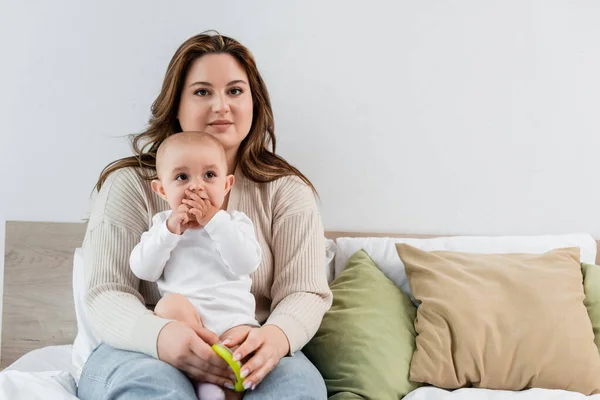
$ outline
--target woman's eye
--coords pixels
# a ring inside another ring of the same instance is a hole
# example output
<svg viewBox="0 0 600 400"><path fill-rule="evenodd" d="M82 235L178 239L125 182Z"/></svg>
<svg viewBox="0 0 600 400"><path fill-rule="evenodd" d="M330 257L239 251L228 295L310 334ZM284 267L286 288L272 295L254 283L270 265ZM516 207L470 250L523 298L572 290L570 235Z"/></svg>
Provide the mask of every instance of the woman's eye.
<svg viewBox="0 0 600 400"><path fill-rule="evenodd" d="M214 172L210 171L206 173L205 176L206 179L212 179L216 177L216 174Z"/></svg>
<svg viewBox="0 0 600 400"><path fill-rule="evenodd" d="M195 94L199 96L207 96L209 94L208 90L204 89L197 89L199 90L195 91Z"/></svg>
<svg viewBox="0 0 600 400"><path fill-rule="evenodd" d="M235 95L233 96L237 96L243 93L243 91L239 88L233 88L231 89L230 90L230 94Z"/></svg>
<svg viewBox="0 0 600 400"><path fill-rule="evenodd" d="M182 173L180 174L178 174L175 179L179 181L186 181L188 178L186 174Z"/></svg>

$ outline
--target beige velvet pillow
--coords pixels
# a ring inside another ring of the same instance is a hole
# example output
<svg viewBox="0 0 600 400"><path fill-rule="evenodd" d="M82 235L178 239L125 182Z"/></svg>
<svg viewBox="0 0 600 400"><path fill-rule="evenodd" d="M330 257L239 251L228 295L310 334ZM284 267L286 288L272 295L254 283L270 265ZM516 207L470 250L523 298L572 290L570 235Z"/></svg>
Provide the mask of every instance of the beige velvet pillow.
<svg viewBox="0 0 600 400"><path fill-rule="evenodd" d="M584 289L578 248L558 249L541 255L527 254L477 254L443 251L426 252L405 244L397 244L397 251L404 264L413 294L421 303L417 310L415 328L418 336L410 370L410 380L449 389L472 386L492 389L519 390L532 387L575 391L587 395L600 393L600 356L594 341L592 325L584 304Z"/></svg>

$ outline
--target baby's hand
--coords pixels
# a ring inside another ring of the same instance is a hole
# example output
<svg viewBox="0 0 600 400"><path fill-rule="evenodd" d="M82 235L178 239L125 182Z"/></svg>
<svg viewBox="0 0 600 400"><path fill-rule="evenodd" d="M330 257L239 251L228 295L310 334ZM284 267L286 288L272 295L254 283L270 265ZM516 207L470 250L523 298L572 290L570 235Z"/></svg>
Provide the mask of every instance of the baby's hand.
<svg viewBox="0 0 600 400"><path fill-rule="evenodd" d="M189 207L189 213L195 217L197 223L201 226L205 226L214 216L219 210L211 203L209 199L205 199L200 197L197 193L187 190L185 191L187 198L182 200L183 204Z"/></svg>
<svg viewBox="0 0 600 400"><path fill-rule="evenodd" d="M190 220L190 213L189 215L190 208L184 204L182 204L175 210L171 214L167 220L166 224L169 231L174 234L180 235L184 233L188 228L194 227L195 221Z"/></svg>

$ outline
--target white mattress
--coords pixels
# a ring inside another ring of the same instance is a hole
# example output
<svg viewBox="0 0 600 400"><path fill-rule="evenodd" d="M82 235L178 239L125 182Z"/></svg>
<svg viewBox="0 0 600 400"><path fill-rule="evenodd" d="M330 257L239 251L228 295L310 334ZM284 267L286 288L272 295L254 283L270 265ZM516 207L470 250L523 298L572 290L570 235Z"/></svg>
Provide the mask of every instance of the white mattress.
<svg viewBox="0 0 600 400"><path fill-rule="evenodd" d="M72 363L72 345L64 346L50 346L30 352L18 360L0 374L0 399L22 400L76 400L76 386L72 375L74 371ZM506 400L578 400L587 399L600 400L600 395L586 396L576 393L558 390L532 389L518 392L468 388L452 391L448 391L432 387L422 387L405 396L405 400Z"/></svg>

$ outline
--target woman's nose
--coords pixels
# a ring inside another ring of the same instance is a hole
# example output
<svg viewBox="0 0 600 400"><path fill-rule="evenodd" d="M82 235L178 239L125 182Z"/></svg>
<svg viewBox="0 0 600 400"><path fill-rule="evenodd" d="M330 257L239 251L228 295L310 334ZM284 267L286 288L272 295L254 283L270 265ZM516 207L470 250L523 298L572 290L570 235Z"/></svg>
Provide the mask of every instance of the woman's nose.
<svg viewBox="0 0 600 400"><path fill-rule="evenodd" d="M217 95L212 98L214 99L212 107L213 107L213 112L219 114L223 115L229 112L230 108L228 98L224 95Z"/></svg>

